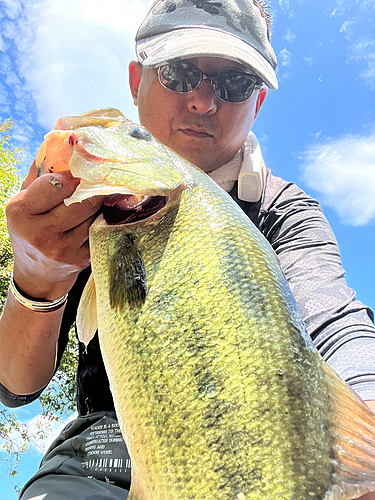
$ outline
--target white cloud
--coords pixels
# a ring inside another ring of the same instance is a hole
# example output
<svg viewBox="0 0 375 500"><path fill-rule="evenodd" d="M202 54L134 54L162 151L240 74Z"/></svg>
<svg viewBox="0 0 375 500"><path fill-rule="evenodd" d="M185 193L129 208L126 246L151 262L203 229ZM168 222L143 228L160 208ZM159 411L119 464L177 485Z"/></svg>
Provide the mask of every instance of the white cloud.
<svg viewBox="0 0 375 500"><path fill-rule="evenodd" d="M7 91L0 81L0 106L7 105L9 105L9 95Z"/></svg>
<svg viewBox="0 0 375 500"><path fill-rule="evenodd" d="M330 17L336 16L340 16L344 15L345 12L347 7L346 2L346 0L336 0L336 4L331 14L330 13Z"/></svg>
<svg viewBox="0 0 375 500"><path fill-rule="evenodd" d="M33 2L22 0L23 12L15 21L7 21L6 36L13 41L18 51L17 59L18 77L23 80L25 89L31 96L35 104L39 124L46 129L51 128L58 117L70 114L77 114L98 107L118 107L131 118L136 119L137 113L132 103L128 89L128 61L134 57L134 38L136 30L148 9L148 2L140 0L61 0L37 0ZM20 112L26 113L30 102L25 93L17 99ZM8 0L9 8L13 5L15 13L18 3Z"/></svg>
<svg viewBox="0 0 375 500"><path fill-rule="evenodd" d="M315 140L319 138L321 136L322 132L322 130L317 131L319 132L313 133L308 134L313 137Z"/></svg>
<svg viewBox="0 0 375 500"><path fill-rule="evenodd" d="M347 20L345 21L344 21L340 29L340 33L343 33L344 35L345 39L350 40L353 36L353 30L352 28L355 23L353 20Z"/></svg>
<svg viewBox="0 0 375 500"><path fill-rule="evenodd" d="M305 154L301 157L303 178L307 185L323 195L323 202L332 208L337 213L344 224L356 226L367 224L375 220L375 131L371 135L363 136L348 135L338 139L332 139L308 148Z"/></svg>
<svg viewBox="0 0 375 500"><path fill-rule="evenodd" d="M22 174L26 173L29 169L35 157L35 152L39 149L40 145L40 140L36 139L33 128L29 124L22 120L20 121L14 120L11 134L12 140L12 145L21 147L23 150L22 161L24 168L22 168Z"/></svg>
<svg viewBox="0 0 375 500"><path fill-rule="evenodd" d="M362 9L367 9L368 7L373 8L375 7L375 0L363 0L358 2L358 0L357 1L358 4L359 2L359 7Z"/></svg>
<svg viewBox="0 0 375 500"><path fill-rule="evenodd" d="M367 67L358 74L365 82L369 86L371 90L375 90L375 39L362 39L352 45L349 50L349 61L355 60L359 60L364 61Z"/></svg>
<svg viewBox="0 0 375 500"><path fill-rule="evenodd" d="M289 10L290 3L289 0L278 0L278 2L281 8L285 11L285 10Z"/></svg>
<svg viewBox="0 0 375 500"><path fill-rule="evenodd" d="M279 53L278 57L281 62L282 66L287 67L289 67L291 63L291 52L290 52L284 47Z"/></svg>
<svg viewBox="0 0 375 500"><path fill-rule="evenodd" d="M296 35L292 33L291 29L288 27L287 26L287 31L286 35L282 38L291 43L295 40L296 36Z"/></svg>
<svg viewBox="0 0 375 500"><path fill-rule="evenodd" d="M6 14L8 18L13 19L17 18L22 10L21 1L19 0L2 0L3 6Z"/></svg>
<svg viewBox="0 0 375 500"><path fill-rule="evenodd" d="M313 59L312 57L304 56L303 57L304 61L310 66L312 66Z"/></svg>
<svg viewBox="0 0 375 500"><path fill-rule="evenodd" d="M344 21L340 29L340 32L345 32L343 33L350 31L350 26L355 22L353 21L345 20L347 21Z"/></svg>

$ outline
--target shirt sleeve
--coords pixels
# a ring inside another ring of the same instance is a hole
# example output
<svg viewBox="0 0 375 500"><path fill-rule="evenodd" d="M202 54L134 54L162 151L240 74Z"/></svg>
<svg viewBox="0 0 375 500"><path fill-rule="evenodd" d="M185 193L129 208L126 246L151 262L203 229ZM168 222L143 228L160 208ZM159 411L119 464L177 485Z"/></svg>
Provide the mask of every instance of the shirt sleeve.
<svg viewBox="0 0 375 500"><path fill-rule="evenodd" d="M267 189L259 213L259 227L273 247L279 258L284 272L312 340L325 361L344 380L365 400L375 400L375 337L374 316L372 310L357 300L355 292L347 285L337 242L332 230L317 201L306 194L294 184L285 182L268 172Z"/></svg>
<svg viewBox="0 0 375 500"><path fill-rule="evenodd" d="M79 274L75 284L69 293L62 320L58 342L56 367L54 372L55 374L60 364L61 359L69 339L69 331L75 320L76 314L81 294L92 269L88 268ZM30 403L36 400L42 393L46 386L40 390L32 394L26 395L18 395L11 392L0 383L0 402L5 406L11 408L19 407Z"/></svg>

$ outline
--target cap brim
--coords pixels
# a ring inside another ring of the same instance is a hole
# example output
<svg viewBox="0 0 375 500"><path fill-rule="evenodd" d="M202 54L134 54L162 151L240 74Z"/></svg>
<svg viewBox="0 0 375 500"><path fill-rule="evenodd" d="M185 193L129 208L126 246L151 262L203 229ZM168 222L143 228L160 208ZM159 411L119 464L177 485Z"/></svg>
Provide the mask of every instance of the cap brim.
<svg viewBox="0 0 375 500"><path fill-rule="evenodd" d="M253 70L266 84L270 89L275 90L279 87L274 69L264 57L255 49L250 45L234 35L218 30L200 27L192 28L181 28L166 33L143 39L138 40L136 44L136 51L138 59L144 67L155 67L164 63L179 59L184 59L196 57L219 57L239 62Z"/></svg>

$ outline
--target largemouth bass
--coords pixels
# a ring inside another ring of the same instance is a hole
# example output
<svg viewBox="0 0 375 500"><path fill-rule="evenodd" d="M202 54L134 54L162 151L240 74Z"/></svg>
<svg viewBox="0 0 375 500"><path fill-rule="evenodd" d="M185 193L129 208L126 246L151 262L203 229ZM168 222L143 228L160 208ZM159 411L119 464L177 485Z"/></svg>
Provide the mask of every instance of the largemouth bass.
<svg viewBox="0 0 375 500"><path fill-rule="evenodd" d="M81 299L77 321L80 338L87 344L98 326L101 349L122 433L132 460L131 500L350 500L375 489L375 416L363 402L323 361L311 342L275 254L266 240L232 199L204 173L155 140L147 130L119 116L107 126L86 126L84 117L74 123L79 126L66 136L64 149L73 175L82 179L81 183L67 204L78 202L97 194L107 195L102 213L89 228L92 274ZM45 145L43 163L48 164Z"/></svg>

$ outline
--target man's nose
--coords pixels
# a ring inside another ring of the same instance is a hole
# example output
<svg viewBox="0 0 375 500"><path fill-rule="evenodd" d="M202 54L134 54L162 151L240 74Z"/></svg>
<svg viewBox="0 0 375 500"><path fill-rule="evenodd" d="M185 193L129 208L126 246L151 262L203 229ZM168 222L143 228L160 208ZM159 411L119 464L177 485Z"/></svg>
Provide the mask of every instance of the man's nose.
<svg viewBox="0 0 375 500"><path fill-rule="evenodd" d="M187 104L188 108L192 113L205 114L214 114L217 109L217 101L218 99L212 89L211 84L209 80L204 80L201 85L190 93L186 94L187 98Z"/></svg>

